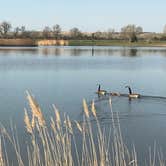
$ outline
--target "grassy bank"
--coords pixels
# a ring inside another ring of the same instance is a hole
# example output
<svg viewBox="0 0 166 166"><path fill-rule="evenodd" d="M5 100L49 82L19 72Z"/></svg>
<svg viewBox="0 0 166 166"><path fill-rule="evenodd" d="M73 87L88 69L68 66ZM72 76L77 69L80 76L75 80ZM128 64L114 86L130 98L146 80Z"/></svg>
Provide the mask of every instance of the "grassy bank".
<svg viewBox="0 0 166 166"><path fill-rule="evenodd" d="M113 114L111 100L109 100L110 106L110 113L112 117L112 122L110 123L110 127L107 126L108 133L106 133L106 128L101 124L98 118L97 113L94 102L88 107L85 100L83 100L83 111L84 109L83 119L81 122L75 121L71 121L67 115L61 116L56 108L54 107L55 116L50 118L50 123L47 123L42 113L41 109L36 101L33 96L27 93L27 97L31 111L25 110L25 115L24 120L27 134L26 140L28 139L31 141L25 141L27 151L22 154L21 146L18 141L17 133L13 133L13 136L10 136L6 130L1 125L0 136L0 166L12 165L10 156L8 155L10 150L6 149L7 140L11 144L10 148L14 147L15 155L13 152L12 157L15 156L14 160L17 161L17 165L20 166L28 165L31 166L52 166L56 165L61 166L128 166L138 166L139 162L137 159L137 153L135 147L129 150L125 144L123 140L120 127L117 115ZM149 152L149 156L144 156L145 161L147 166L153 166L157 165L161 166L165 165L164 160L162 153L153 152ZM23 159L23 156L27 158L26 163Z"/></svg>
<svg viewBox="0 0 166 166"><path fill-rule="evenodd" d="M153 42L140 41L132 43L127 41L121 40L93 40L95 41L89 40L69 40L69 45L72 46L93 46L91 45L98 46L127 46L131 47L129 46L142 47L166 47L166 41L151 41Z"/></svg>
<svg viewBox="0 0 166 166"><path fill-rule="evenodd" d="M57 45L61 45L78 46L114 46L139 47L166 47L166 41L150 41L152 42L143 41L133 42L133 43L123 40L86 40L51 40L47 39L41 40L32 39L26 38L28 39L0 39L0 45L1 47L18 46L28 47L33 46L44 46Z"/></svg>

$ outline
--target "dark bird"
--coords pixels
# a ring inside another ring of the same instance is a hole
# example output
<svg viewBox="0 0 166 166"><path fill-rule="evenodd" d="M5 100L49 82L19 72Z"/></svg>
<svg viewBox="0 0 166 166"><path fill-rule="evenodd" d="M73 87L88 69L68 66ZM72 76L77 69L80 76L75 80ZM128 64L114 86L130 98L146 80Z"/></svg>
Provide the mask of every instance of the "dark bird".
<svg viewBox="0 0 166 166"><path fill-rule="evenodd" d="M129 92L128 97L131 98L139 98L140 96L140 94L133 93L131 87L129 86L125 86L125 88L128 88Z"/></svg>
<svg viewBox="0 0 166 166"><path fill-rule="evenodd" d="M106 95L107 93L107 91L106 90L102 90L101 87L101 85L99 83L98 90L96 93L99 95Z"/></svg>

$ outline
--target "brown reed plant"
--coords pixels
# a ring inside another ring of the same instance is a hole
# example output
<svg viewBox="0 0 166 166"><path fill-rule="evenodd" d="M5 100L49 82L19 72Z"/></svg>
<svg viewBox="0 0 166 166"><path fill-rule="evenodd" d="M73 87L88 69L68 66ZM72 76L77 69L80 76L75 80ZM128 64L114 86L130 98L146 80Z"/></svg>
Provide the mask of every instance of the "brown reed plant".
<svg viewBox="0 0 166 166"><path fill-rule="evenodd" d="M26 165L31 166L52 166L56 165L61 166L138 166L137 155L136 150L134 144L131 150L128 149L123 140L121 132L120 123L118 118L118 114L114 115L112 108L112 103L111 99L109 100L110 106L110 113L112 117L112 123L110 123L110 128L109 133L106 133L106 129L101 125L99 120L97 111L95 107L95 103L93 100L90 106L89 106L84 98L83 103L83 120L79 122L77 121L72 121L66 114L62 117L59 111L53 104L54 116L50 118L50 123L45 121L45 119L40 107L33 96L27 91L27 97L29 105L31 111L25 110L24 120L25 126L27 133L27 137L29 140L26 144L27 151L22 154L20 150L21 145L19 145L18 138L13 136L10 136L3 126L1 127L0 134L0 166L11 165L7 150L5 145L6 137L14 148L16 155L17 166L22 166ZM165 165L163 154L161 152L157 155L157 151L155 147L153 154L150 150L150 156L147 165L154 166L156 163L160 166ZM115 125L114 118L118 119L118 126ZM23 161L22 157L23 155L27 157L27 161ZM93 119L93 122L90 120Z"/></svg>
<svg viewBox="0 0 166 166"><path fill-rule="evenodd" d="M24 121L24 122L26 126L27 132L31 133L32 135L32 130L33 126L32 128L32 123L31 123L26 109L25 108ZM34 124L33 125L34 127Z"/></svg>
<svg viewBox="0 0 166 166"><path fill-rule="evenodd" d="M2 146L1 137L0 139L0 166L3 166L4 165L3 154L2 150Z"/></svg>
<svg viewBox="0 0 166 166"><path fill-rule="evenodd" d="M30 96L30 94L27 90L27 98L29 105L31 109L33 118L35 118L35 116L38 120L40 126L44 127L45 125L45 120L41 110L39 106L39 105L35 99L31 94Z"/></svg>

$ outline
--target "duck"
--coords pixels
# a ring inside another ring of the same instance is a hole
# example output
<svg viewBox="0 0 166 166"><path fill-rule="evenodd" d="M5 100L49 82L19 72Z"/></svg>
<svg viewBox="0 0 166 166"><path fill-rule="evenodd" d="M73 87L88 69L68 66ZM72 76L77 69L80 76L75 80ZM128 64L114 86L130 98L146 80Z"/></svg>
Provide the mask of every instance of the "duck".
<svg viewBox="0 0 166 166"><path fill-rule="evenodd" d="M140 98L140 94L132 93L131 87L129 86L125 86L125 88L128 88L129 92L128 96L130 99L135 98Z"/></svg>
<svg viewBox="0 0 166 166"><path fill-rule="evenodd" d="M99 95L103 95L103 96L107 94L107 91L105 90L101 90L101 85L99 83L98 90L96 93Z"/></svg>

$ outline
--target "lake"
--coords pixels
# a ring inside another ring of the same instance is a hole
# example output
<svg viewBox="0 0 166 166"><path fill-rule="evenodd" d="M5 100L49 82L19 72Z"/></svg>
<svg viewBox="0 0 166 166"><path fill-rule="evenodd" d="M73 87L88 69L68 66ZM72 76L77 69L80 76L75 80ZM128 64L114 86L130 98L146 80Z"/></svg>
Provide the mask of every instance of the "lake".
<svg viewBox="0 0 166 166"><path fill-rule="evenodd" d="M96 107L100 121L104 124L110 123L111 118L108 114L107 110L109 109L107 98L99 99L95 93L99 83L104 90L112 92L129 93L125 86L130 85L135 92L145 96L139 99L129 101L127 97L112 97L113 112L118 112L124 139L128 145L135 144L138 153L138 157L142 158L148 151L149 146L153 146L155 142L160 147L166 152L166 146L165 142L166 136L166 98L155 98L149 96L157 96L166 97L166 48L126 47L93 47L72 47L66 46L64 47L31 47L27 48L11 47L4 48L0 46L0 121L4 126L8 128L11 121L17 126L19 132L20 140L24 141L24 124L23 120L24 114L24 108L28 108L26 97L26 90L32 92L42 108L47 119L52 115L52 104L55 104L61 113L65 112L74 120L81 120L82 112L82 99L85 98L89 104L94 98L96 102Z"/></svg>

